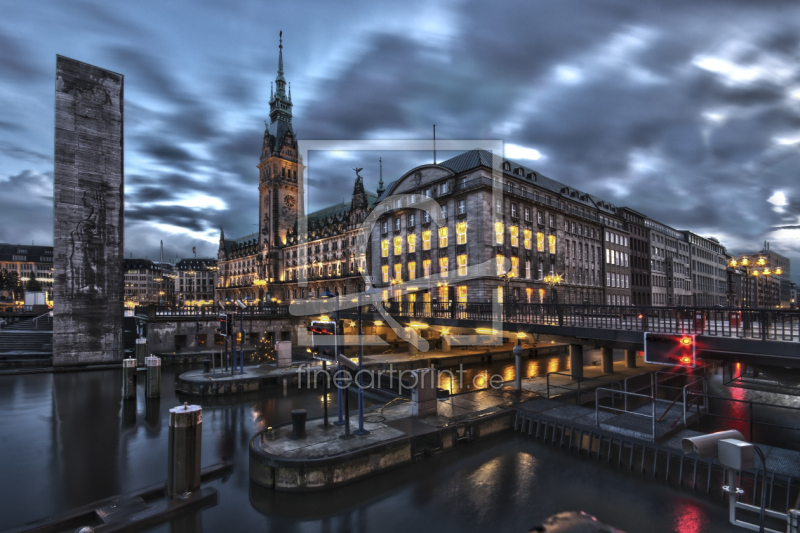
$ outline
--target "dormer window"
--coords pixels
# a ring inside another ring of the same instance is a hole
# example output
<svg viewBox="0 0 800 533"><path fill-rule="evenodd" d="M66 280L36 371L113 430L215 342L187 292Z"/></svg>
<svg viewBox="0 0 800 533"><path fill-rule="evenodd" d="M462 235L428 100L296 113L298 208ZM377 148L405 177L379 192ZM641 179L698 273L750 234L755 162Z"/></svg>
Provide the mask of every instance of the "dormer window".
<svg viewBox="0 0 800 533"><path fill-rule="evenodd" d="M503 168L505 171L509 171L511 170L511 166L510 163L506 162L503 164Z"/></svg>
<svg viewBox="0 0 800 533"><path fill-rule="evenodd" d="M519 167L516 170L516 174L520 176L523 176L524 174L523 168Z"/></svg>

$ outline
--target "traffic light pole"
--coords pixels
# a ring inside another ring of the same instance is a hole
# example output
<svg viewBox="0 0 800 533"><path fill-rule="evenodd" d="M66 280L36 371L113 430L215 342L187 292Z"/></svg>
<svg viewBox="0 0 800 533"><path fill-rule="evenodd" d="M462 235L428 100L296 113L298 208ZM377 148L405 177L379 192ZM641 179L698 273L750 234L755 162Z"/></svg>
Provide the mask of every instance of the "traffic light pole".
<svg viewBox="0 0 800 533"><path fill-rule="evenodd" d="M362 308L359 304L357 313L358 317L358 336L359 340L358 353L358 371L357 375L358 395L358 419L359 425L358 429L353 434L360 436L369 434L369 431L364 429L363 410L363 371L363 351L362 328Z"/></svg>
<svg viewBox="0 0 800 533"><path fill-rule="evenodd" d="M337 400L338 420L334 422L334 425L340 426L345 425L343 405L343 394L341 386L337 386ZM337 361L337 369L336 376L341 375L343 368L341 363L338 363L338 341L334 348L334 356ZM336 289L336 294L337 302L335 315L336 323L336 327L338 328L340 321L338 289ZM349 423L349 416L348 418L348 425ZM342 330L342 336L344 333Z"/></svg>
<svg viewBox="0 0 800 533"><path fill-rule="evenodd" d="M244 336L243 327L243 309L240 308L240 339L239 343L240 349L240 373L244 375L243 362L244 358L243 351Z"/></svg>

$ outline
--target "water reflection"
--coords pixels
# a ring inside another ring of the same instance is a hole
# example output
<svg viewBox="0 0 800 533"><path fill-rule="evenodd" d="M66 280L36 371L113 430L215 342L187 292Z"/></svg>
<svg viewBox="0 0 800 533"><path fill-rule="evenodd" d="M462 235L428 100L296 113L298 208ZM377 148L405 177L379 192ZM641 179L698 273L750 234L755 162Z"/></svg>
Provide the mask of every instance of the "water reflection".
<svg viewBox="0 0 800 533"><path fill-rule="evenodd" d="M321 390L313 390L279 387L236 398L204 399L202 466L229 460L235 465L229 478L211 483L221 492L218 506L155 529L160 532L249 530L288 531L426 531L434 529L442 533L485 529L525 531L554 512L580 508L628 531L673 532L688 499L673 490L626 475L609 466L578 458L530 441L504 436L476 443L330 492L311 494L275 493L250 484L248 472L248 443L257 430L289 422L291 409L307 408L310 418L322 416ZM140 385L138 401L123 402L120 395L121 373L117 370L48 375L7 376L0 379L0 456L15 460L0 463L0 530L54 515L75 506L161 482L166 478L167 425L169 409L186 401L197 402L197 398L175 396L173 370L163 370L162 399L146 400ZM702 501L695 508L703 528L725 531L725 509ZM514 360L471 370L472 376L498 372L505 377ZM540 372L554 364L562 371L565 360L527 360L527 371ZM331 394L330 414L336 413L336 394ZM355 413L355 395L350 400ZM625 508L613 502L626 502Z"/></svg>
<svg viewBox="0 0 800 533"><path fill-rule="evenodd" d="M439 372L439 387L449 391L454 394L489 388L489 379L494 375L502 376L502 381L509 382L515 379L516 372L514 359L490 363L481 363L463 366L460 373L458 367L443 368ZM550 372L563 372L569 370L569 357L565 355L549 356L544 356L539 359L529 359L523 356L523 376L527 378L543 376ZM499 382L500 378L495 378L495 385Z"/></svg>
<svg viewBox="0 0 800 533"><path fill-rule="evenodd" d="M119 456L120 433L113 428L120 428L121 390L121 379L110 379L106 372L56 373L53 378L52 396L55 415L52 420L58 444L52 450L56 453L59 472L60 493L65 507L74 507L120 492L118 461L110 461L100 469L98 463L98 457ZM135 403L133 417L135 424Z"/></svg>

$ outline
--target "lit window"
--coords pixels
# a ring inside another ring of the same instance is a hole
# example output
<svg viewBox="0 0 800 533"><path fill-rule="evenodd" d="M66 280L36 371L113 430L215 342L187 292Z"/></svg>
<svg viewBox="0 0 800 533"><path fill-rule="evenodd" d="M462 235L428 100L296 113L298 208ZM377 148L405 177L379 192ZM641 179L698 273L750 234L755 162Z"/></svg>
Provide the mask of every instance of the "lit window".
<svg viewBox="0 0 800 533"><path fill-rule="evenodd" d="M382 300L384 301L388 301L389 297L389 290L383 290L382 293Z"/></svg>
<svg viewBox="0 0 800 533"><path fill-rule="evenodd" d="M503 292L503 288L502 286L498 286L497 289L497 299L498 303L503 303L503 296L504 296Z"/></svg>
<svg viewBox="0 0 800 533"><path fill-rule="evenodd" d="M502 255L498 254L496 257L496 263L497 275L499 276L505 273L505 257Z"/></svg>
<svg viewBox="0 0 800 533"><path fill-rule="evenodd" d="M526 228L523 232L524 238L524 248L530 250L532 247L532 231L527 229Z"/></svg>
<svg viewBox="0 0 800 533"><path fill-rule="evenodd" d="M431 248L431 232L432 231L428 230L422 232L423 246L423 250L430 250Z"/></svg>
<svg viewBox="0 0 800 533"><path fill-rule="evenodd" d="M457 255L458 276L467 276L467 255L463 254L458 256Z"/></svg>
<svg viewBox="0 0 800 533"><path fill-rule="evenodd" d="M448 228L446 227L442 227L438 229L439 239L439 246L440 248L447 247L448 243Z"/></svg>
<svg viewBox="0 0 800 533"><path fill-rule="evenodd" d="M516 226L510 226L511 244L512 247L518 247L519 228Z"/></svg>
<svg viewBox="0 0 800 533"><path fill-rule="evenodd" d="M394 238L394 256L398 256L402 254L402 237L399 237L399 236Z"/></svg>
<svg viewBox="0 0 800 533"><path fill-rule="evenodd" d="M389 281L389 269L388 265L383 265L382 268L382 279L384 283L388 283Z"/></svg>
<svg viewBox="0 0 800 533"><path fill-rule="evenodd" d="M408 248L408 252L411 253L415 252L416 240L416 236L415 234L411 234L407 236Z"/></svg>
<svg viewBox="0 0 800 533"><path fill-rule="evenodd" d="M456 225L457 235L457 244L466 244L467 234L466 236L467 222L461 222Z"/></svg>
<svg viewBox="0 0 800 533"><path fill-rule="evenodd" d="M545 294L545 290L543 289L539 289L539 303L543 303L544 301Z"/></svg>
<svg viewBox="0 0 800 533"><path fill-rule="evenodd" d="M551 254L555 254L556 252L556 236L554 235L550 235L548 236L549 248L549 253Z"/></svg>
<svg viewBox="0 0 800 533"><path fill-rule="evenodd" d="M542 252L544 252L544 233L542 232L537 232L537 251Z"/></svg>
<svg viewBox="0 0 800 533"><path fill-rule="evenodd" d="M424 260L423 262L424 278L427 278L426 279L430 277L431 261L429 260Z"/></svg>
<svg viewBox="0 0 800 533"><path fill-rule="evenodd" d="M394 274L395 280L400 281L402 280L402 264L399 263L394 265Z"/></svg>
<svg viewBox="0 0 800 533"><path fill-rule="evenodd" d="M496 222L495 224L496 240L496 244L498 244L502 245L504 242L504 224L501 222Z"/></svg>
<svg viewBox="0 0 800 533"><path fill-rule="evenodd" d="M408 263L408 270L409 280L414 280L416 277L416 262L413 261Z"/></svg>
<svg viewBox="0 0 800 533"><path fill-rule="evenodd" d="M519 275L519 258L517 257L511 257L511 271L514 275L514 277L518 277Z"/></svg>
<svg viewBox="0 0 800 533"><path fill-rule="evenodd" d="M441 257L439 260L440 273L440 277L444 278L448 277L448 258L446 257Z"/></svg>
<svg viewBox="0 0 800 533"><path fill-rule="evenodd" d="M381 240L382 257L388 257L389 244L389 240Z"/></svg>
<svg viewBox="0 0 800 533"><path fill-rule="evenodd" d="M458 286L457 289L457 299L458 303L467 303L467 286Z"/></svg>

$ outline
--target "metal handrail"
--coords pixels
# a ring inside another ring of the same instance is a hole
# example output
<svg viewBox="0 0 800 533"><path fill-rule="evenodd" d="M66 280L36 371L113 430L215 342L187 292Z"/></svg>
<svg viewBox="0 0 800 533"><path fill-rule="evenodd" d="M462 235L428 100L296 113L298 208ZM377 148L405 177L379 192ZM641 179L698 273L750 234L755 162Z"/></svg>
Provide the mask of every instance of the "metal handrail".
<svg viewBox="0 0 800 533"><path fill-rule="evenodd" d="M620 393L621 391L621 386L619 382L597 378L590 378L580 377L576 379L571 376L573 375L560 372L550 372L546 375L547 391L547 399L550 399L550 375L558 375L568 377L577 384L577 388L572 390L569 386L556 385L552 385L553 388L558 388L571 391L575 390L577 391L576 400L576 405L580 405L581 390L580 389L580 383L584 381L595 381L609 384L610 385L620 387Z"/></svg>
<svg viewBox="0 0 800 533"><path fill-rule="evenodd" d="M596 427L600 428L599 414L599 410L601 407L599 400L599 392L602 391L614 393L619 392L627 397L629 395L644 398L651 400L651 414L639 413L632 411L628 411L625 409L618 409L613 407L603 406L601 408L613 411L652 419L652 437L655 442L656 430L655 432L656 425L655 410L656 400L653 396L648 396L636 393L621 391L614 391L613 389L597 388L595 391L595 415Z"/></svg>
<svg viewBox="0 0 800 533"><path fill-rule="evenodd" d="M794 427L766 422L759 422L755 420L753 406L761 406L794 411L800 411L800 407L787 406L749 400L744 400L715 396L716 395L703 394L693 391L687 391L686 395L704 397L707 403L709 398L719 400L748 404L748 418L746 419L716 414L712 414L707 407L705 415L725 419L745 422L749 422L749 440L752 441L753 437L753 430L755 424L782 429L800 431L800 427ZM698 414L699 412L699 403L698 405Z"/></svg>

